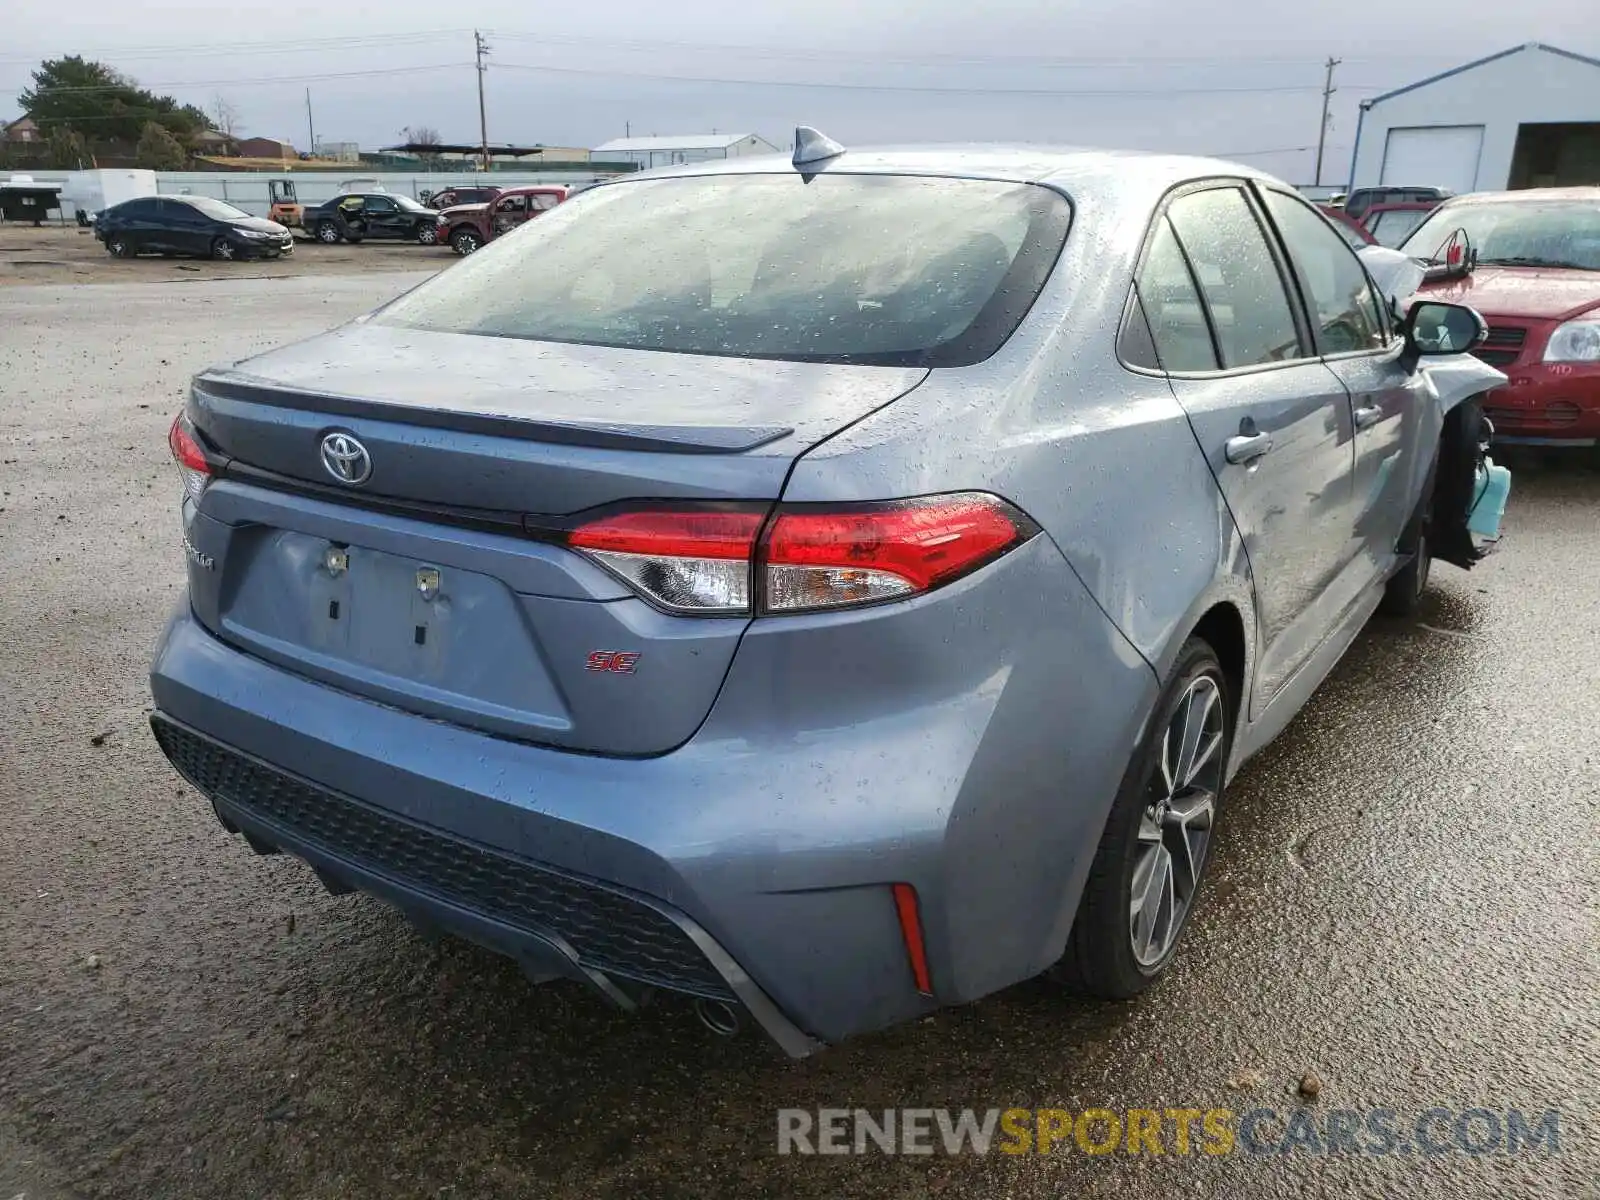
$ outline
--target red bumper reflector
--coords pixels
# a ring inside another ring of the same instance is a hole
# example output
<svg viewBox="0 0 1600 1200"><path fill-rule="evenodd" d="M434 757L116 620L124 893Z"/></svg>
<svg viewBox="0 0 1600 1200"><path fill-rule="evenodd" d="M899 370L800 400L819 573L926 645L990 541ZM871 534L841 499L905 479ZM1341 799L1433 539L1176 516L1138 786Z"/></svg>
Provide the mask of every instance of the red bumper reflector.
<svg viewBox="0 0 1600 1200"><path fill-rule="evenodd" d="M921 994L929 996L933 994L918 907L918 896L913 886L907 883L894 883L892 889L902 934L916 987Z"/></svg>

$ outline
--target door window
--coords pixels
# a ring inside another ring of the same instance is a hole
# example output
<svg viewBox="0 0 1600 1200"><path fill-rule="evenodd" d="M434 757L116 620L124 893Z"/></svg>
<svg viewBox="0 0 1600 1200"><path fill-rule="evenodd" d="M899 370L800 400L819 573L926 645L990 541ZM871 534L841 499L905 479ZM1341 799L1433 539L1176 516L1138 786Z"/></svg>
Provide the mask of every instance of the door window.
<svg viewBox="0 0 1600 1200"><path fill-rule="evenodd" d="M526 211L528 204L528 197L524 195L516 195L503 199L497 206L497 211L504 214L520 214Z"/></svg>
<svg viewBox="0 0 1600 1200"><path fill-rule="evenodd" d="M1196 275L1211 321L1224 369L1291 361L1304 355L1284 282L1257 220L1241 189L1227 186L1184 195L1171 204L1167 215Z"/></svg>
<svg viewBox="0 0 1600 1200"><path fill-rule="evenodd" d="M1158 218L1148 252L1137 279L1137 288L1157 361L1143 361L1142 338L1137 327L1125 335L1123 357L1131 365L1153 367L1172 372L1212 371L1218 369L1216 353L1200 296L1166 216Z"/></svg>
<svg viewBox="0 0 1600 1200"><path fill-rule="evenodd" d="M537 193L530 197L532 210L536 212L546 211L556 206L560 198L554 193Z"/></svg>
<svg viewBox="0 0 1600 1200"><path fill-rule="evenodd" d="M375 197L366 201L365 207L368 212L379 215L391 215L397 211L394 202L388 199Z"/></svg>
<svg viewBox="0 0 1600 1200"><path fill-rule="evenodd" d="M1287 249L1303 288L1323 353L1333 354L1376 350L1387 343L1387 329L1380 304L1361 263L1342 238L1328 226L1326 222L1299 200L1275 191L1265 191L1265 203Z"/></svg>

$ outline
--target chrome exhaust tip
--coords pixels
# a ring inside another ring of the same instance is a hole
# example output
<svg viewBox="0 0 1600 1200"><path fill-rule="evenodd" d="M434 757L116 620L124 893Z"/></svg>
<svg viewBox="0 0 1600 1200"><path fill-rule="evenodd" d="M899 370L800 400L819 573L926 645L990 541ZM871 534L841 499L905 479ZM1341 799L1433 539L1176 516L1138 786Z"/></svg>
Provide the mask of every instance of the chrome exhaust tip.
<svg viewBox="0 0 1600 1200"><path fill-rule="evenodd" d="M694 1002L694 1011L703 1026L713 1033L723 1037L732 1037L740 1031L741 1021L738 1010L727 1002L697 997Z"/></svg>

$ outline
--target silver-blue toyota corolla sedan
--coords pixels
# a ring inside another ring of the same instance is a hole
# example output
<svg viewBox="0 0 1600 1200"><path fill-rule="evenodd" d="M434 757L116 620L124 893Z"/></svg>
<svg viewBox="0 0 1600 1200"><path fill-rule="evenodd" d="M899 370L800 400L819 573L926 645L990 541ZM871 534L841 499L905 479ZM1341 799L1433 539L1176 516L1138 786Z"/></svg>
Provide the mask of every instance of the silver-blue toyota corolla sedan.
<svg viewBox="0 0 1600 1200"><path fill-rule="evenodd" d="M154 733L174 765L253 848L303 857L331 889L381 896L418 921L515 956L534 979L574 978L626 1008L661 990L691 996L714 1028L752 1021L794 1055L1054 970L1095 996L1130 997L1163 972L1194 906L1230 775L1301 707L1378 605L1407 609L1426 582L1450 409L1503 377L1461 355L1482 333L1471 310L1425 304L1403 320L1344 239L1291 189L1245 168L1206 160L1033 149L857 152L802 133L795 157L700 165L594 188L370 315L323 336L200 375L170 437L182 475L188 592L153 661Z"/></svg>

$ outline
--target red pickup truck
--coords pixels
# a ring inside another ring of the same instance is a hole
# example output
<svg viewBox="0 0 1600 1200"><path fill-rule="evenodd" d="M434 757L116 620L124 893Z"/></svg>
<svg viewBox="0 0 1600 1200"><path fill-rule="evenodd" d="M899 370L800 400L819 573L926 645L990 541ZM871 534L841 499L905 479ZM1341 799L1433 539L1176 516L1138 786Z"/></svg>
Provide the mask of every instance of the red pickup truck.
<svg viewBox="0 0 1600 1200"><path fill-rule="evenodd" d="M506 189L489 202L453 206L440 212L438 241L448 243L458 254L469 255L496 237L553 208L567 198L570 189L562 186L542 185Z"/></svg>

